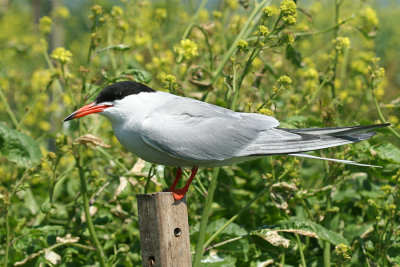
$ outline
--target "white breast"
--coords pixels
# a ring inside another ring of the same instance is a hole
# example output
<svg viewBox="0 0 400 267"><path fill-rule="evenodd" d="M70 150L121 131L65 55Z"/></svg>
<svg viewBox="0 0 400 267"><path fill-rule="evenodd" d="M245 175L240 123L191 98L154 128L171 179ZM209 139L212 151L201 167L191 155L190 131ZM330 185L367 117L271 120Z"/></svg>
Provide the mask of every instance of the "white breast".
<svg viewBox="0 0 400 267"><path fill-rule="evenodd" d="M121 100L116 101L113 107L104 110L101 114L107 117L112 124L114 133L120 143L128 150L144 160L154 163L170 166L193 166L193 163L187 162L168 155L152 147L143 141L141 134L143 120L153 111L167 102L177 96L161 92L153 92L149 93L142 93L128 96Z"/></svg>

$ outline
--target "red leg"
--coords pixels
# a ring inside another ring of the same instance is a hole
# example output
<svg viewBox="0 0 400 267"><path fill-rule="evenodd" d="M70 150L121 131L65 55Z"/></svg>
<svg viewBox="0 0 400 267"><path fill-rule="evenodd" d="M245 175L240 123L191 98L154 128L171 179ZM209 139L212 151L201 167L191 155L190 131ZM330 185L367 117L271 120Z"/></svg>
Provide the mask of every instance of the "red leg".
<svg viewBox="0 0 400 267"><path fill-rule="evenodd" d="M170 190L172 193L175 201L177 201L183 198L188 190L188 189L196 174L198 170L198 168L197 166L193 166L191 174L187 182L184 187L180 189L176 189Z"/></svg>
<svg viewBox="0 0 400 267"><path fill-rule="evenodd" d="M174 191L176 186L180 179L182 175L182 171L181 167L178 167L177 169L176 176L169 190L171 192L173 192Z"/></svg>
<svg viewBox="0 0 400 267"><path fill-rule="evenodd" d="M196 174L197 174L198 168L199 167L195 166L192 169L191 174L188 180L183 189L186 191L184 192L187 192L189 187L193 180Z"/></svg>

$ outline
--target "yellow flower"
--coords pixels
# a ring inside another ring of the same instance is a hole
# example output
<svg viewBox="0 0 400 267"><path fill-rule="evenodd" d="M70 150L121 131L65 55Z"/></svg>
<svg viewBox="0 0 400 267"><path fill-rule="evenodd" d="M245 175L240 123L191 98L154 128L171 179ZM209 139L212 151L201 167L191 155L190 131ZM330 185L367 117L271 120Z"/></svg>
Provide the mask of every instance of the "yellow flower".
<svg viewBox="0 0 400 267"><path fill-rule="evenodd" d="M52 25L52 21L50 17L46 16L43 16L39 21L39 29L42 34L46 34L50 33Z"/></svg>
<svg viewBox="0 0 400 267"><path fill-rule="evenodd" d="M388 195L393 193L393 189L392 186L391 186L388 184L381 186L380 190L381 188L381 192L382 191L386 194Z"/></svg>
<svg viewBox="0 0 400 267"><path fill-rule="evenodd" d="M143 55L141 54L134 54L134 58L137 62L142 63L143 63L144 59Z"/></svg>
<svg viewBox="0 0 400 267"><path fill-rule="evenodd" d="M388 212L389 213L393 216L394 214L395 216L396 208L397 208L395 204L387 204L385 208Z"/></svg>
<svg viewBox="0 0 400 267"><path fill-rule="evenodd" d="M58 47L52 52L51 57L52 58L57 61L61 63L61 64L65 64L69 62L71 60L72 54L71 52L67 50L63 47Z"/></svg>
<svg viewBox="0 0 400 267"><path fill-rule="evenodd" d="M155 11L155 19L158 20L162 20L167 18L167 10L163 8L157 8Z"/></svg>
<svg viewBox="0 0 400 267"><path fill-rule="evenodd" d="M297 24L296 29L299 31L304 32L309 30L309 28L310 28L308 24L303 22L304 23L301 23Z"/></svg>
<svg viewBox="0 0 400 267"><path fill-rule="evenodd" d="M202 21L207 21L209 18L209 14L208 10L204 9L202 9L201 11L200 9L199 16L199 20Z"/></svg>
<svg viewBox="0 0 400 267"><path fill-rule="evenodd" d="M59 6L61 7L56 8L54 12L54 14L55 18L59 18L66 19L70 17L70 12L68 8L64 6Z"/></svg>
<svg viewBox="0 0 400 267"><path fill-rule="evenodd" d="M313 68L309 68L305 70L302 75L305 79L313 80L318 79L319 75L317 70Z"/></svg>
<svg viewBox="0 0 400 267"><path fill-rule="evenodd" d="M49 83L51 79L51 73L49 70L45 69L36 69L32 75L31 82L31 84L33 89L44 89Z"/></svg>
<svg viewBox="0 0 400 267"><path fill-rule="evenodd" d="M124 31L127 31L129 29L129 25L126 21L122 20L119 20L118 23L118 27Z"/></svg>
<svg viewBox="0 0 400 267"><path fill-rule="evenodd" d="M44 122L43 120L39 122L39 128L44 131L49 131L51 128L51 124L49 122L45 121Z"/></svg>
<svg viewBox="0 0 400 267"><path fill-rule="evenodd" d="M142 32L144 33L139 33L135 34L134 38L134 42L136 46L141 46L146 44L151 41L151 37L148 33Z"/></svg>
<svg viewBox="0 0 400 267"><path fill-rule="evenodd" d="M362 60L355 60L351 63L351 67L353 70L362 74L368 74L368 67L367 63Z"/></svg>
<svg viewBox="0 0 400 267"><path fill-rule="evenodd" d="M190 60L198 56L199 55L198 50L198 45L193 41L189 39L183 39L185 40L181 40L180 45L176 45L174 48L174 50L178 55L180 57L185 60Z"/></svg>
<svg viewBox="0 0 400 267"><path fill-rule="evenodd" d="M274 112L271 110L267 108L260 108L262 109L258 110L258 112L265 115L272 116L274 115Z"/></svg>
<svg viewBox="0 0 400 267"><path fill-rule="evenodd" d="M348 91L344 91L346 90L342 91L339 93L339 98L342 100L347 100L348 96Z"/></svg>
<svg viewBox="0 0 400 267"><path fill-rule="evenodd" d="M296 23L297 13L297 6L295 2L291 0L283 0L280 4L280 8L283 21L287 24L290 25L292 25Z"/></svg>
<svg viewBox="0 0 400 267"><path fill-rule="evenodd" d="M164 75L162 78L162 82L165 83L169 84L172 83L176 83L176 77L174 75L166 74L168 75Z"/></svg>
<svg viewBox="0 0 400 267"><path fill-rule="evenodd" d="M378 18L375 10L370 7L366 7L360 11L360 15L359 17L361 21L361 27L362 31L368 33L375 30L379 23L379 19Z"/></svg>
<svg viewBox="0 0 400 267"><path fill-rule="evenodd" d="M279 85L280 83L281 85L286 87L292 84L292 79L286 75L283 75L279 77L278 81Z"/></svg>
<svg viewBox="0 0 400 267"><path fill-rule="evenodd" d="M0 88L5 91L9 88L10 84L9 85L9 80L5 78L0 77Z"/></svg>
<svg viewBox="0 0 400 267"><path fill-rule="evenodd" d="M220 11L215 10L213 11L212 12L213 17L217 19L222 18L222 12Z"/></svg>
<svg viewBox="0 0 400 267"><path fill-rule="evenodd" d="M399 118L397 116L391 115L388 117L389 122L390 122L395 125L396 124L399 122Z"/></svg>
<svg viewBox="0 0 400 267"><path fill-rule="evenodd" d="M169 90L170 92L174 92L174 90L178 88L178 86L177 81L175 76L170 74L161 74L160 77L161 81L164 86L164 88Z"/></svg>
<svg viewBox="0 0 400 267"><path fill-rule="evenodd" d="M375 72L376 77L381 79L385 77L385 69L383 67L379 67L381 68L378 68Z"/></svg>
<svg viewBox="0 0 400 267"><path fill-rule="evenodd" d="M99 15L103 13L104 12L101 6L99 5L94 5L91 9L94 14L95 15Z"/></svg>
<svg viewBox="0 0 400 267"><path fill-rule="evenodd" d="M266 36L268 35L270 31L269 31L268 27L267 27L263 25L259 25L258 27L258 31L261 35Z"/></svg>
<svg viewBox="0 0 400 267"><path fill-rule="evenodd" d="M63 102L66 106L71 106L72 104L72 99L67 95L69 94L64 94L62 98Z"/></svg>
<svg viewBox="0 0 400 267"><path fill-rule="evenodd" d="M234 0L225 0L226 5L230 8L234 10L236 10L238 7L238 2L240 1Z"/></svg>
<svg viewBox="0 0 400 267"><path fill-rule="evenodd" d="M285 44L289 45L293 44L295 40L294 41L294 37L292 33L284 33L284 35L283 33L281 37L280 35L279 42L281 45L285 45Z"/></svg>
<svg viewBox="0 0 400 267"><path fill-rule="evenodd" d="M264 63L263 62L259 57L256 57L253 62L252 64L255 69L260 68L262 66L263 66Z"/></svg>
<svg viewBox="0 0 400 267"><path fill-rule="evenodd" d="M248 47L248 42L242 39L240 40L239 40L237 44L237 48L239 52L243 52L247 51Z"/></svg>
<svg viewBox="0 0 400 267"><path fill-rule="evenodd" d="M274 16L276 12L276 7L268 6L266 8L265 6L262 10L263 15L267 18Z"/></svg>
<svg viewBox="0 0 400 267"><path fill-rule="evenodd" d="M111 12L111 16L115 18L120 17L122 16L124 12L122 8L119 6L113 6Z"/></svg>
<svg viewBox="0 0 400 267"><path fill-rule="evenodd" d="M342 256L344 260L348 260L352 258L349 256L349 252L350 248L345 244L340 244L335 247L335 251L338 256Z"/></svg>
<svg viewBox="0 0 400 267"><path fill-rule="evenodd" d="M350 47L350 39L347 37L337 37L336 39L332 41L336 46L336 50L344 50L342 49L346 48Z"/></svg>

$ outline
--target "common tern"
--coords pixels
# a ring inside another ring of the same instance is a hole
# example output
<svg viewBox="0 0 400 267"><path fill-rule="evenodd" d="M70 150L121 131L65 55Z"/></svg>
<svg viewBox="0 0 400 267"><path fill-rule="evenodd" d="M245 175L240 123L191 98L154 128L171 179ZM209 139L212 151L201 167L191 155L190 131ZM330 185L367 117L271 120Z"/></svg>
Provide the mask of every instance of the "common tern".
<svg viewBox="0 0 400 267"><path fill-rule="evenodd" d="M377 133L367 131L387 126L391 124L380 124L364 126L317 128L295 129L279 128L279 121L273 117L255 113L241 113L197 100L160 91L156 91L145 85L134 81L123 81L105 87L98 95L94 101L77 110L64 119L64 122L73 119L96 113L103 115L110 120L114 133L121 144L129 151L146 161L158 164L177 167L177 173L170 189L175 200L181 199L186 193L199 167L213 167L229 165L266 156L286 154L296 156L329 160L342 163L366 166L373 166L346 160L323 158L302 153L356 142L368 139ZM192 167L192 171L189 179L184 187L176 190L176 186L182 175L181 167Z"/></svg>

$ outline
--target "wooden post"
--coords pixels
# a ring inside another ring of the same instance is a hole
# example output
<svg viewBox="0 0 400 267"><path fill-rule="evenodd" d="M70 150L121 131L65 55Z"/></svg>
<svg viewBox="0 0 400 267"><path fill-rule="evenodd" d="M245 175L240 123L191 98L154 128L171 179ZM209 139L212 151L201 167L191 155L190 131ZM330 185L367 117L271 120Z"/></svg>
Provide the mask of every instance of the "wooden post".
<svg viewBox="0 0 400 267"><path fill-rule="evenodd" d="M175 203L171 192L160 192L151 194L138 195L138 205L139 225L142 256L142 267L188 267L192 266L191 261L190 243L188 219L186 200L185 198Z"/></svg>

